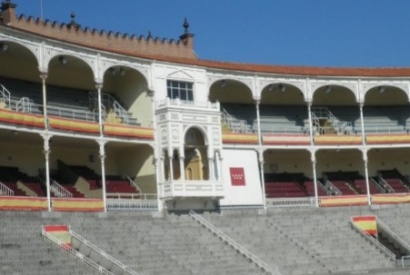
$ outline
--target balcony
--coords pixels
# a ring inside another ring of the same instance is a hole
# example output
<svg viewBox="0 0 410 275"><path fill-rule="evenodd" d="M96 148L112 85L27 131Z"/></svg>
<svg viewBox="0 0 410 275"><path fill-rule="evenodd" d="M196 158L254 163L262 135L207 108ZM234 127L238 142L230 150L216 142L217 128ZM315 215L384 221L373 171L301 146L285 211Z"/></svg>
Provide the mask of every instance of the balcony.
<svg viewBox="0 0 410 275"><path fill-rule="evenodd" d="M168 181L163 183L163 190L162 199L168 200L178 198L224 198L224 187L223 182L217 181L173 181Z"/></svg>

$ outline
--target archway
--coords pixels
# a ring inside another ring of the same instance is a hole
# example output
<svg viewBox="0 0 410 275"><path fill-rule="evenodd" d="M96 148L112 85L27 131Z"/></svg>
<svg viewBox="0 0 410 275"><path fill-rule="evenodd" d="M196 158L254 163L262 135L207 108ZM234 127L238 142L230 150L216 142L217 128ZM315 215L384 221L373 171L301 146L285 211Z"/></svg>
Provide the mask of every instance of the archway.
<svg viewBox="0 0 410 275"><path fill-rule="evenodd" d="M199 129L195 128L191 128L185 133L184 144L184 154L185 158L184 162L185 180L209 180L209 167L207 155L207 148L204 137L202 133Z"/></svg>

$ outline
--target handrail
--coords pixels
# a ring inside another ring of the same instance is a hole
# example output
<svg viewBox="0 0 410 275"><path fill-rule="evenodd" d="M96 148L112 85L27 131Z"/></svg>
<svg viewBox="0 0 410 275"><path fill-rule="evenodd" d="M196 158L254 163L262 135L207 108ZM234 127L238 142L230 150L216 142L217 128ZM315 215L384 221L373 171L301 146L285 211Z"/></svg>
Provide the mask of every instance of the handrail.
<svg viewBox="0 0 410 275"><path fill-rule="evenodd" d="M336 191L336 195L342 195L342 192L327 179L325 181L325 186L330 186L329 190L332 192L332 191Z"/></svg>
<svg viewBox="0 0 410 275"><path fill-rule="evenodd" d="M72 198L73 196L73 194L66 189L57 182L58 181L53 180L52 183L52 187L55 188L55 189L60 196L61 194L61 197Z"/></svg>
<svg viewBox="0 0 410 275"><path fill-rule="evenodd" d="M405 267L404 260L406 260L410 259L410 256L402 256L401 261L402 267Z"/></svg>
<svg viewBox="0 0 410 275"><path fill-rule="evenodd" d="M0 93L2 97L1 97L4 101L7 106L11 108L10 103L10 93L1 83L0 85Z"/></svg>
<svg viewBox="0 0 410 275"><path fill-rule="evenodd" d="M44 227L43 227L41 232L42 236L47 238L51 241L55 243L62 248L79 259L83 261L89 265L93 267L103 274L108 275L114 275L114 274L106 269L105 268L89 258L77 251L69 245L62 243L60 240L53 236L45 232Z"/></svg>
<svg viewBox="0 0 410 275"><path fill-rule="evenodd" d="M386 225L380 219L376 218L378 227L382 228L385 232L386 232L398 243L410 254L410 245L405 241L401 238Z"/></svg>
<svg viewBox="0 0 410 275"><path fill-rule="evenodd" d="M137 199L123 198L115 199L107 198L107 209L110 211L119 210L123 210L130 211L128 210L139 211L154 211L158 209L158 200L156 199L147 199L143 200Z"/></svg>
<svg viewBox="0 0 410 275"><path fill-rule="evenodd" d="M22 97L16 104L16 111L19 112L24 112L31 113L31 108L30 99L27 97Z"/></svg>
<svg viewBox="0 0 410 275"><path fill-rule="evenodd" d="M386 191L380 183L375 180L373 179L375 178L370 177L369 180L371 180L377 187L380 191L384 192Z"/></svg>
<svg viewBox="0 0 410 275"><path fill-rule="evenodd" d="M1 182L0 183L0 195L13 196L14 196L14 191L12 190Z"/></svg>
<svg viewBox="0 0 410 275"><path fill-rule="evenodd" d="M281 275L278 267L274 267L275 271L266 263L237 242L231 238L221 230L216 227L211 223L201 216L192 210L190 210L189 215L195 220L206 227L212 232L229 244L238 251L261 268L265 270L268 274L277 275Z"/></svg>
<svg viewBox="0 0 410 275"><path fill-rule="evenodd" d="M70 229L70 233L72 237L76 238L78 240L82 243L86 245L90 248L97 252L103 257L115 264L121 268L125 271L132 275L138 275L140 274L131 269L127 266L104 251L75 232Z"/></svg>
<svg viewBox="0 0 410 275"><path fill-rule="evenodd" d="M358 226L354 224L353 219L352 217L350 220L350 222L351 226L364 237L377 247L382 251L390 258L393 260L396 260L396 258L395 254L388 249L383 245L376 239L370 236L361 230Z"/></svg>
<svg viewBox="0 0 410 275"><path fill-rule="evenodd" d="M131 185L132 185L137 189L140 194L142 193L142 192L141 188L137 185L137 183L132 180L128 175L124 174L125 176L128 180L130 184Z"/></svg>
<svg viewBox="0 0 410 275"><path fill-rule="evenodd" d="M381 175L379 175L379 185L381 181L382 185L382 188L383 186L386 190L387 188L388 193L395 193L395 190L385 181Z"/></svg>
<svg viewBox="0 0 410 275"><path fill-rule="evenodd" d="M326 194L328 195L332 195L331 190L327 189L323 183L319 180L317 180L318 187L320 186L325 192L326 190ZM340 190L339 191L340 193Z"/></svg>

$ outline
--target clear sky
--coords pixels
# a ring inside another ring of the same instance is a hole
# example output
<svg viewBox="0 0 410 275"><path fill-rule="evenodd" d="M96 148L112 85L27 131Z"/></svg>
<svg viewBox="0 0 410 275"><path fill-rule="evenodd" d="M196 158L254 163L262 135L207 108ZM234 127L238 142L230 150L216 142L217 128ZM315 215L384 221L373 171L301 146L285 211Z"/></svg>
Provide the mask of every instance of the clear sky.
<svg viewBox="0 0 410 275"><path fill-rule="evenodd" d="M43 18L66 23L70 22L70 13L75 12L77 21L81 26L138 35L147 35L149 30L154 37L177 39L183 32L182 24L185 16L190 24L190 32L195 34L194 49L200 59L279 65L293 65L351 67L410 67L410 0L187 0L11 0L17 5L17 13L39 17L41 13L41 1L43 8Z"/></svg>

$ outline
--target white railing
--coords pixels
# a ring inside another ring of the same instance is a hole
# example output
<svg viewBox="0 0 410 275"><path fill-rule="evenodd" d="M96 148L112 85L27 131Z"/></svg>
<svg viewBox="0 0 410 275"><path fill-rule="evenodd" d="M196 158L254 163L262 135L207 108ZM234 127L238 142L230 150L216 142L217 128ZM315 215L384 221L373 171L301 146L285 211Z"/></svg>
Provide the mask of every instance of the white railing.
<svg viewBox="0 0 410 275"><path fill-rule="evenodd" d="M365 128L364 130L365 134L397 134L408 133L407 129L406 129L402 126L366 126L365 124Z"/></svg>
<svg viewBox="0 0 410 275"><path fill-rule="evenodd" d="M51 187L52 188L53 188L55 194L60 197L71 198L73 197L72 193L70 192L58 183L57 181L53 180Z"/></svg>
<svg viewBox="0 0 410 275"><path fill-rule="evenodd" d="M369 178L369 183L370 181L374 183L378 189L379 190L384 193L386 191L384 187L377 181L372 178ZM387 186L386 188L388 188Z"/></svg>
<svg viewBox="0 0 410 275"><path fill-rule="evenodd" d="M408 266L408 264L404 264L408 262L409 262L410 258L410 256L402 256L401 261L400 259L401 265L404 269L405 266Z"/></svg>
<svg viewBox="0 0 410 275"><path fill-rule="evenodd" d="M82 120L94 122L98 121L98 114L99 113L94 110L93 111L77 109L73 108L56 106L48 105L47 108L47 112L57 116L60 117L73 119L78 120Z"/></svg>
<svg viewBox="0 0 410 275"><path fill-rule="evenodd" d="M261 131L265 133L274 133L285 134L304 135L309 135L309 129L303 126L292 125L286 126L281 126L269 125L268 128L265 124L264 126L261 126Z"/></svg>
<svg viewBox="0 0 410 275"><path fill-rule="evenodd" d="M408 255L410 252L410 245L405 241L401 238L386 225L380 220L377 218L376 217L377 222L377 226L379 227L391 237L393 238L396 243L400 244L407 252Z"/></svg>
<svg viewBox="0 0 410 275"><path fill-rule="evenodd" d="M396 258L395 254L388 249L383 245L375 238L370 236L367 234L356 225L354 223L351 217L350 223L353 228L366 239L369 241L378 248L384 253L392 260L396 260Z"/></svg>
<svg viewBox="0 0 410 275"><path fill-rule="evenodd" d="M167 99L157 101L156 104L156 108L158 109L171 106L180 106L198 108L203 108L217 110L219 111L220 107L220 106L219 102L214 103L207 101L200 102L198 101L182 100L178 98L174 99L166 98Z"/></svg>
<svg viewBox="0 0 410 275"><path fill-rule="evenodd" d="M267 207L291 207L310 206L316 206L316 202L315 197L305 197L303 198L267 198L266 201Z"/></svg>
<svg viewBox="0 0 410 275"><path fill-rule="evenodd" d="M0 195L3 196L14 196L14 191L9 188L1 182L0 183Z"/></svg>
<svg viewBox="0 0 410 275"><path fill-rule="evenodd" d="M318 188L322 188L326 193L328 195L332 195L331 191L328 189L326 187L321 181L317 180L317 182L316 180Z"/></svg>
<svg viewBox="0 0 410 275"><path fill-rule="evenodd" d="M10 93L1 83L0 85L0 93L1 97L0 98L0 102L4 102L6 105L7 106L11 108L10 101Z"/></svg>
<svg viewBox="0 0 410 275"><path fill-rule="evenodd" d="M333 194L338 195L342 195L342 192L328 180L326 178L324 186Z"/></svg>
<svg viewBox="0 0 410 275"><path fill-rule="evenodd" d="M16 111L18 112L31 113L31 106L30 99L27 97L22 97L16 104Z"/></svg>
<svg viewBox="0 0 410 275"><path fill-rule="evenodd" d="M154 199L113 199L108 198L107 201L107 209L110 211L120 211L124 210L129 211L129 210L140 211L156 211L158 208L158 201L156 198Z"/></svg>
<svg viewBox="0 0 410 275"><path fill-rule="evenodd" d="M129 274L134 275L138 275L140 274L131 269L127 266L104 251L75 232L70 229L70 233L72 237L73 237L93 250L103 257L116 265L122 269Z"/></svg>
<svg viewBox="0 0 410 275"><path fill-rule="evenodd" d="M101 273L107 275L115 275L97 263L86 256L77 251L69 245L63 243L58 239L51 235L46 233L43 226L42 231L42 236L57 244L59 246L82 261L98 270Z"/></svg>
<svg viewBox="0 0 410 275"><path fill-rule="evenodd" d="M253 128L247 121L235 118L226 111L226 109L222 108L221 107L222 113L221 119L223 124L227 125L230 130L235 133L249 133L253 132L252 128Z"/></svg>
<svg viewBox="0 0 410 275"><path fill-rule="evenodd" d="M190 210L189 215L195 220L207 228L213 233L215 234L224 241L229 244L240 253L256 264L258 266L269 274L276 275L280 275L278 267L274 267L274 270L266 263L237 242L207 220L193 211L194 210Z"/></svg>

